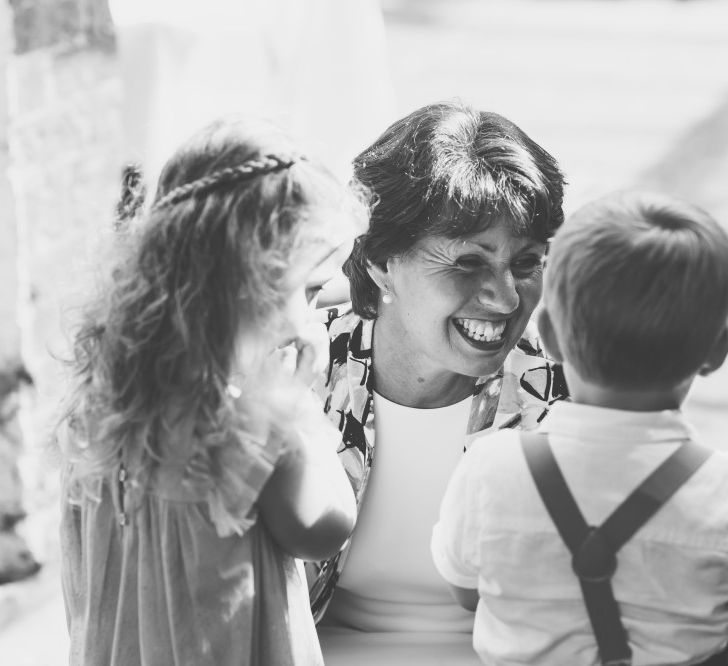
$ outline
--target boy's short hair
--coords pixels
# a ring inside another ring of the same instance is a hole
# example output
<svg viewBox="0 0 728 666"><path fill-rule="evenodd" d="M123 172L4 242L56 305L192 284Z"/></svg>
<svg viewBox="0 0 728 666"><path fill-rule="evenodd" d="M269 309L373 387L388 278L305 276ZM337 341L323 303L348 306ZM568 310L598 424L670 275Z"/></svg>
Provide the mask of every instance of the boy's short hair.
<svg viewBox="0 0 728 666"><path fill-rule="evenodd" d="M728 235L709 214L690 204L658 193L620 192L588 204L572 215L555 237L549 252L544 299L558 336L561 352L580 376L589 381L617 388L644 389L678 385L696 373L728 320Z"/></svg>

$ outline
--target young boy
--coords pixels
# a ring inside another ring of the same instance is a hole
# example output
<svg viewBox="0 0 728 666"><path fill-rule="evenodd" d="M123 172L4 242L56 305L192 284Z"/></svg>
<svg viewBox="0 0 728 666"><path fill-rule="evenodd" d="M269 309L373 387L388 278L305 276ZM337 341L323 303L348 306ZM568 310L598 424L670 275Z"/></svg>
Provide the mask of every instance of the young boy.
<svg viewBox="0 0 728 666"><path fill-rule="evenodd" d="M708 374L722 364L728 350L728 236L706 213L688 204L658 195L622 192L592 203L574 214L552 242L539 326L545 348L563 367L573 401L555 404L534 434L506 430L474 439L448 485L432 540L433 561L463 606L476 610L473 646L485 664L502 665L687 664L699 664L723 650L728 640L728 455L695 446L695 433L679 411L695 376ZM610 525L604 522L663 462L665 467ZM635 522L616 546L609 530L626 520ZM549 472L536 460L552 451ZM595 537L586 526L603 527ZM566 486L558 486L559 469Z"/></svg>

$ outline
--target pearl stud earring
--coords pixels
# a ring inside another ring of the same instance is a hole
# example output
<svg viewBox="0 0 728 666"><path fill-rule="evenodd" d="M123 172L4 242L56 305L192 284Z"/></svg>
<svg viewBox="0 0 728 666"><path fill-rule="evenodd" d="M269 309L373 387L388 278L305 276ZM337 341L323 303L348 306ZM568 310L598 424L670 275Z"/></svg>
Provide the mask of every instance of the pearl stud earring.
<svg viewBox="0 0 728 666"><path fill-rule="evenodd" d="M385 292L382 296L382 300L383 304L390 304L394 301L392 295L387 292Z"/></svg>

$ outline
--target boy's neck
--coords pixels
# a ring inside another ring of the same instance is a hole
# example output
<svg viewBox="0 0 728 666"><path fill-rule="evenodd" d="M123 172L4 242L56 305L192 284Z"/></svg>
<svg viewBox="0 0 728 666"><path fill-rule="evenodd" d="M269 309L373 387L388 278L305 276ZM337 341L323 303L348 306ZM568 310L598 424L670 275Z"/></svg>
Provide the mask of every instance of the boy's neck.
<svg viewBox="0 0 728 666"><path fill-rule="evenodd" d="M565 364L564 369L571 399L576 403L606 408L630 411L652 411L675 410L680 408L686 397L692 383L692 379L674 387L645 390L621 389L605 386L586 381Z"/></svg>

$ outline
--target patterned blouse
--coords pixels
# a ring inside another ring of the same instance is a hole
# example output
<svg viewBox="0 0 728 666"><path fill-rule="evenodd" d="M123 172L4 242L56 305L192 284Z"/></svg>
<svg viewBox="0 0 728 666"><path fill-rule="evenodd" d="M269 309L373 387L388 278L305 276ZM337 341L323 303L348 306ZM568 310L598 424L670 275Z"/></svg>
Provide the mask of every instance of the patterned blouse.
<svg viewBox="0 0 728 666"><path fill-rule="evenodd" d="M324 411L343 435L338 453L354 490L358 508L363 500L375 452L373 399L372 344L374 321L362 319L348 308L329 310L330 363L318 391L324 402ZM475 384L467 429L470 434L493 428L518 427L531 430L542 419L552 403L568 396L562 369L544 358L537 338L528 330L517 346L508 356L502 370L492 375L478 378ZM317 623L324 614L344 566L350 545L350 541L336 556L324 561L308 565L309 588L313 615Z"/></svg>

